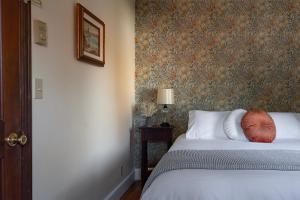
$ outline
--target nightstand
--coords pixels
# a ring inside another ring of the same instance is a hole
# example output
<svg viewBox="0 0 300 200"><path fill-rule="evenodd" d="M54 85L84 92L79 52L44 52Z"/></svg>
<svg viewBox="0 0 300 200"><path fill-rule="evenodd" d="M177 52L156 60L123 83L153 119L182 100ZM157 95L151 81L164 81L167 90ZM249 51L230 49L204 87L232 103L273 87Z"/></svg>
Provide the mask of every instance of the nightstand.
<svg viewBox="0 0 300 200"><path fill-rule="evenodd" d="M167 143L168 149L171 147L172 143L172 135L173 127L140 127L141 137L142 152L141 157L142 155L141 162L141 177L142 185L144 185L154 166L149 166L148 161L148 154L147 150L148 142L154 143L157 142L163 142Z"/></svg>

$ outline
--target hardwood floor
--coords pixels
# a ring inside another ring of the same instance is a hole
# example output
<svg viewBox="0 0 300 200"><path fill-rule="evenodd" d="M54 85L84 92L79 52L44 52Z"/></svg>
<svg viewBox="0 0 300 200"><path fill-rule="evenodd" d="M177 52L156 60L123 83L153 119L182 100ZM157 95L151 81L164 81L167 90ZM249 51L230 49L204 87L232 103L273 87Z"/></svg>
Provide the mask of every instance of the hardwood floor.
<svg viewBox="0 0 300 200"><path fill-rule="evenodd" d="M142 190L142 186L140 181L133 183L126 193L121 197L121 200L139 200L140 198L140 197Z"/></svg>

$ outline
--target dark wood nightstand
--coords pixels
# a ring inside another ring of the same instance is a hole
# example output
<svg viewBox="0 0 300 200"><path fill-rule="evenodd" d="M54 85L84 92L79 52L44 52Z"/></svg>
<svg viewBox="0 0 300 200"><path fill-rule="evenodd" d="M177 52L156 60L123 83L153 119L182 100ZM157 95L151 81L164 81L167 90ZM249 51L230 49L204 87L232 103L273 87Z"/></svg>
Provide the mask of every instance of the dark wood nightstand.
<svg viewBox="0 0 300 200"><path fill-rule="evenodd" d="M172 144L172 133L173 127L140 127L141 135L142 152L141 155L142 156L141 161L141 177L142 185L144 185L146 181L152 170L153 166L149 166L148 161L148 154L147 150L148 142L166 142L169 150Z"/></svg>

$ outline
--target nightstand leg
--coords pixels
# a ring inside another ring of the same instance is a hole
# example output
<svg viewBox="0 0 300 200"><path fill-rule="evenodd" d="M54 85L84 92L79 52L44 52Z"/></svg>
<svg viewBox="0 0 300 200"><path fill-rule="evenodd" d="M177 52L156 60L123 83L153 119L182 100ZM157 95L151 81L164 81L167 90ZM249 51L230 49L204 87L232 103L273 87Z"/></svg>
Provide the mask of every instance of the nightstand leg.
<svg viewBox="0 0 300 200"><path fill-rule="evenodd" d="M169 150L172 145L172 141L171 139L168 143L168 148Z"/></svg>
<svg viewBox="0 0 300 200"><path fill-rule="evenodd" d="M141 165L141 177L142 185L144 185L146 181L147 177L147 172L148 168L147 170L148 164L147 145L147 141L142 141L142 157L141 162L142 160Z"/></svg>

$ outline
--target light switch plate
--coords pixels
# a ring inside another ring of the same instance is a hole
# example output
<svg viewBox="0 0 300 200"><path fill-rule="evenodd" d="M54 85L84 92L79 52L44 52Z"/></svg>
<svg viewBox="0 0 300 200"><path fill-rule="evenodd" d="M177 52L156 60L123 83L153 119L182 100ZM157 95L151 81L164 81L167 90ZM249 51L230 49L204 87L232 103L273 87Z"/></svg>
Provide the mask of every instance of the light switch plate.
<svg viewBox="0 0 300 200"><path fill-rule="evenodd" d="M35 80L35 92L34 90L35 97L33 98L38 99L43 99L43 79L37 78Z"/></svg>
<svg viewBox="0 0 300 200"><path fill-rule="evenodd" d="M34 41L35 43L43 46L47 46L47 25L46 23L39 20L34 20Z"/></svg>

